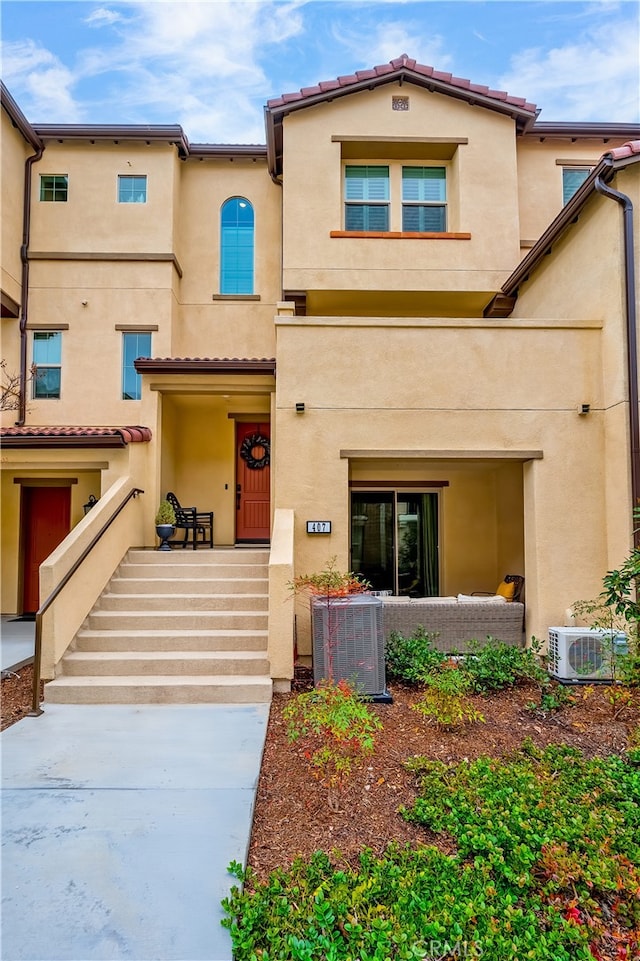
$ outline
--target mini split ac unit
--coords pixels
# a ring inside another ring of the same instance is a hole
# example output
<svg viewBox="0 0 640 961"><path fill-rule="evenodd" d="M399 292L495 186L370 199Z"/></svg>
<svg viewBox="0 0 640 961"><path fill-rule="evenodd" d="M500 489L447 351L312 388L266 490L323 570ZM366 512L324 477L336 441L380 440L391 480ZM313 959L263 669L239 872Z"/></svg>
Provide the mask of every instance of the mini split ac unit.
<svg viewBox="0 0 640 961"><path fill-rule="evenodd" d="M339 598L313 598L311 606L313 643L313 671L315 684L331 676L335 680L345 679L354 684L357 690L377 701L391 701L386 689L383 619L383 604L381 599L367 594Z"/></svg>
<svg viewBox="0 0 640 961"><path fill-rule="evenodd" d="M548 669L550 674L559 680L574 683L613 680L616 658L629 652L625 633L599 629L579 627L550 627L548 634L549 638L548 653Z"/></svg>

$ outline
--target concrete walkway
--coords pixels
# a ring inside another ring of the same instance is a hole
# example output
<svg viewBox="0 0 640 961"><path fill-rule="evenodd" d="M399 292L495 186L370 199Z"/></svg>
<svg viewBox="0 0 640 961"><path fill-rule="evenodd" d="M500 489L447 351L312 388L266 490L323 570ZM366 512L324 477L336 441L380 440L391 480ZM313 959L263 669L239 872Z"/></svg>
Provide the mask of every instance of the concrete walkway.
<svg viewBox="0 0 640 961"><path fill-rule="evenodd" d="M1 957L7 961L92 961L96 959L143 961L231 961L231 939L221 924L220 902L233 882L225 869L232 859L245 863L269 705L53 705L40 718L25 718L2 733L2 902Z"/></svg>

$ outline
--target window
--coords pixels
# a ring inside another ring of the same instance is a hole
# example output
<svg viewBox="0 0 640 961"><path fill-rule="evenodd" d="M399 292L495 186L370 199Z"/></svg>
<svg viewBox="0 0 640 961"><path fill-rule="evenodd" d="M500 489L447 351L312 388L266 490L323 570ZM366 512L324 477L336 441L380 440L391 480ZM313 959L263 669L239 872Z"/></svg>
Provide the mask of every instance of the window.
<svg viewBox="0 0 640 961"><path fill-rule="evenodd" d="M146 203L147 199L147 179L146 175L139 176L129 175L118 175L118 203Z"/></svg>
<svg viewBox="0 0 640 961"><path fill-rule="evenodd" d="M40 201L53 202L66 202L68 199L68 175L41 175L40 180Z"/></svg>
<svg viewBox="0 0 640 961"><path fill-rule="evenodd" d="M417 167L402 167L402 231L407 232L446 232L446 171L445 167Z"/></svg>
<svg viewBox="0 0 640 961"><path fill-rule="evenodd" d="M60 399L61 377L61 340L62 336L60 331L35 331L33 335L33 364L35 368L33 382L33 398L38 399Z"/></svg>
<svg viewBox="0 0 640 961"><path fill-rule="evenodd" d="M249 201L240 197L233 197L224 203L221 210L220 293L225 294L243 294L252 295L254 291L254 211Z"/></svg>
<svg viewBox="0 0 640 961"><path fill-rule="evenodd" d="M345 231L389 231L389 167L374 165L347 165L345 169Z"/></svg>
<svg viewBox="0 0 640 961"><path fill-rule="evenodd" d="M563 179L563 205L567 203L573 196L589 175L591 169L586 167L578 168L574 168L564 167L562 171Z"/></svg>
<svg viewBox="0 0 640 961"><path fill-rule="evenodd" d="M141 396L141 378L134 366L134 361L140 357L149 357L151 353L151 333L143 332L125 332L123 336L122 391L122 399L129 400L139 400Z"/></svg>

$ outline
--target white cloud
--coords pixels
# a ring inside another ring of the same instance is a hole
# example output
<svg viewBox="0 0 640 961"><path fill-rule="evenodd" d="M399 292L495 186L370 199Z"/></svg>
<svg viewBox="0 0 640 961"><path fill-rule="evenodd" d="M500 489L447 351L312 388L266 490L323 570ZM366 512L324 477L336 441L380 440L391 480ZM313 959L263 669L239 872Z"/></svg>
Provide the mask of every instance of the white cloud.
<svg viewBox="0 0 640 961"><path fill-rule="evenodd" d="M72 90L75 80L73 73L52 53L33 40L4 43L2 52L3 78L11 90L13 86L24 91L21 100L21 107L31 119L37 122L44 122L52 116L59 122L77 123L81 118L81 112L73 97Z"/></svg>
<svg viewBox="0 0 640 961"><path fill-rule="evenodd" d="M101 27L102 26L124 21L122 15L115 11L104 8L98 8L91 13L83 22L91 26Z"/></svg>
<svg viewBox="0 0 640 961"><path fill-rule="evenodd" d="M638 22L636 18L619 17L604 24L595 26L577 35L575 41L545 51L538 48L526 49L511 57L511 70L500 78L499 84L512 93L525 95L543 108L540 120L606 121L637 122L640 118L640 80L638 50Z"/></svg>

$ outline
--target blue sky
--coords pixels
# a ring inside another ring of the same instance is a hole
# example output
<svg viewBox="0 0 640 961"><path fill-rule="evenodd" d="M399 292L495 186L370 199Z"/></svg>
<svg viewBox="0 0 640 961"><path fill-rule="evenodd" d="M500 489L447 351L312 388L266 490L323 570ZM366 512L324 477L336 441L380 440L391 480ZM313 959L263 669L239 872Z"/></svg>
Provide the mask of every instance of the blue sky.
<svg viewBox="0 0 640 961"><path fill-rule="evenodd" d="M420 62L528 99L541 107L540 120L639 122L640 118L639 37L640 5L634 0L611 2L530 2L526 0L432 0L178 0L129 0L122 2L75 0L2 0L2 72L4 80L28 119L35 123L180 123L191 142L264 143L263 106L268 98L387 61L404 53Z"/></svg>

